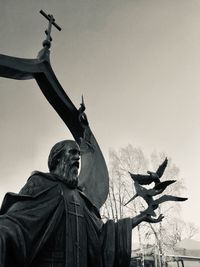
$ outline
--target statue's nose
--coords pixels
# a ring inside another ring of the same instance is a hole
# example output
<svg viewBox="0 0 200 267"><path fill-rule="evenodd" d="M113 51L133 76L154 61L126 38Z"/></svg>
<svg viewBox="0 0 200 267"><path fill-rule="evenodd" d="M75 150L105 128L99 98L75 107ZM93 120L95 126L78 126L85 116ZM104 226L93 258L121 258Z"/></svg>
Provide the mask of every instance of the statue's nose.
<svg viewBox="0 0 200 267"><path fill-rule="evenodd" d="M79 160L80 160L80 155L81 154L77 153L75 154L74 155L74 159Z"/></svg>

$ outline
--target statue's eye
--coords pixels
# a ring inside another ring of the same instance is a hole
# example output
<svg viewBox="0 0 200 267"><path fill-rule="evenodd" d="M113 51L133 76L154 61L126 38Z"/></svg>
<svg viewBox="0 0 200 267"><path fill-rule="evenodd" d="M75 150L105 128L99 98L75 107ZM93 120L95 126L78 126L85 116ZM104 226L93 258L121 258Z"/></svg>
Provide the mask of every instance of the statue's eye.
<svg viewBox="0 0 200 267"><path fill-rule="evenodd" d="M80 155L80 151L76 149L72 149L68 151L70 152L69 153L72 155L76 155L76 154Z"/></svg>

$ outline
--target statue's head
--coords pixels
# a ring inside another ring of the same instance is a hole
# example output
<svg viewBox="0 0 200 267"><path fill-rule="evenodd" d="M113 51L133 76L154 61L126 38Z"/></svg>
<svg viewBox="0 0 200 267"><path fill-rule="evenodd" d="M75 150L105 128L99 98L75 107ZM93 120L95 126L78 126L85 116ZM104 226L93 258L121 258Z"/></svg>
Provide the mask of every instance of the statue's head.
<svg viewBox="0 0 200 267"><path fill-rule="evenodd" d="M80 156L80 149L78 145L75 141L71 140L65 140L57 143L53 146L50 152L48 160L48 165L50 172L58 175L63 179L69 182L76 183L77 185L78 181L78 175Z"/></svg>

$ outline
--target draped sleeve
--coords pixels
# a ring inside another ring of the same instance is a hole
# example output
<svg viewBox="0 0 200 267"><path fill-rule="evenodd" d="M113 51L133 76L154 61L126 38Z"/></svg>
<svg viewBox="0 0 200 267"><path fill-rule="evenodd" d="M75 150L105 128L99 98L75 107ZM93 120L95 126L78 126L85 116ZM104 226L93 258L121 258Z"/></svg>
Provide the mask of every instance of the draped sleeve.
<svg viewBox="0 0 200 267"><path fill-rule="evenodd" d="M96 217L94 213L92 213L87 209L85 214L87 224L88 244L89 267L128 267L130 262L131 252L132 223L131 218L120 219L117 223L112 220L108 220L104 225L99 218Z"/></svg>
<svg viewBox="0 0 200 267"><path fill-rule="evenodd" d="M109 219L103 227L102 236L102 248L103 266L106 267L128 267L130 262L131 252L131 246L132 226L131 219L129 218L124 218L126 219L122 219L115 223L114 221L110 220Z"/></svg>

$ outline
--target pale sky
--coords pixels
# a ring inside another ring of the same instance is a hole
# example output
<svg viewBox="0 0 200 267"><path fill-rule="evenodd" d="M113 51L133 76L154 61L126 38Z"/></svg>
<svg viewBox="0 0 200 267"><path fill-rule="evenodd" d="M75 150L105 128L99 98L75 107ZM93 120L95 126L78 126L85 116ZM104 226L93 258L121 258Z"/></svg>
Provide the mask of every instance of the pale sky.
<svg viewBox="0 0 200 267"><path fill-rule="evenodd" d="M53 41L51 52L51 64L60 82L67 93L78 108L83 93L85 100L90 125L99 142L106 159L110 148L119 148L130 143L134 146L141 146L147 155L155 150L159 152L164 151L180 169L180 177L184 179L187 187L185 194L190 199L186 202L181 204L183 218L200 226L200 215L197 209L200 197L200 56L200 0L42 0L0 0L0 53L25 58L35 58L42 47L42 43L47 22L39 13L40 9L54 15L56 21L62 28L61 33L54 29L52 33ZM17 81L0 78L0 145L1 149L0 160L0 200L7 191L18 191L25 182L33 170L47 171L47 156L52 145L61 139L72 138L69 132L61 120L45 99L34 80L26 81Z"/></svg>

